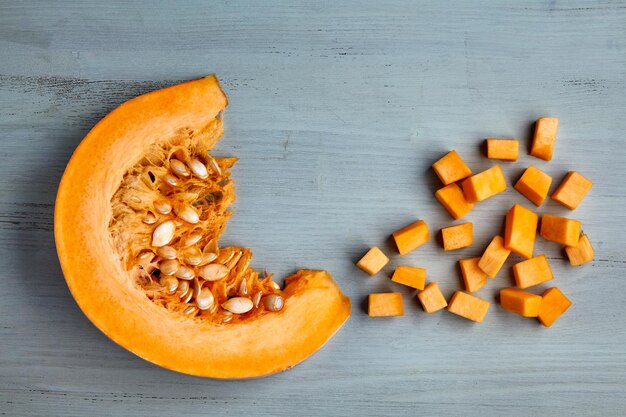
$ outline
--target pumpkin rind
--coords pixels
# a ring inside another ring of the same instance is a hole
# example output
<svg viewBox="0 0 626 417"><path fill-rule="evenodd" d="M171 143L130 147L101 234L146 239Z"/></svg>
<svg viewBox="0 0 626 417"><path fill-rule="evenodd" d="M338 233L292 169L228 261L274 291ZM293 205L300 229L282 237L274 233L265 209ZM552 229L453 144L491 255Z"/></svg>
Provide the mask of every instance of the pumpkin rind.
<svg viewBox="0 0 626 417"><path fill-rule="evenodd" d="M228 104L215 76L208 76L143 95L123 103L98 123L82 141L69 162L60 184L55 209L55 237L59 259L70 291L86 316L111 339L142 358L169 369L193 375L217 378L245 378L267 375L292 367L320 348L346 321L350 313L350 301L338 288L330 275L324 271L303 270L286 279L284 308L280 311L253 317L231 324L217 324L186 318L175 314L150 301L128 277L109 237L110 203L127 169L137 162L152 143L169 138L182 128L189 127L199 132L210 129L211 140L216 141L221 134L221 123L213 123Z"/></svg>

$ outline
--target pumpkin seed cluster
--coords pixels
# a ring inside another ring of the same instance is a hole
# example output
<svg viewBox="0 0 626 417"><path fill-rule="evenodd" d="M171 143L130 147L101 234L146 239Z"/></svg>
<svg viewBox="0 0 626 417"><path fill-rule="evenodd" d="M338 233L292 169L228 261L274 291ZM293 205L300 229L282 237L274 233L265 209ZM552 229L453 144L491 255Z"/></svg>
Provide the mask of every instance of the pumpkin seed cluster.
<svg viewBox="0 0 626 417"><path fill-rule="evenodd" d="M218 247L218 240L232 212L229 208L235 199L234 186L229 171L237 158L212 158L207 146L191 132L182 132L178 137L161 144L156 144L126 174L111 201L112 213L109 229L113 245L117 249L121 261L136 283L152 301L175 313L219 323L235 322L257 314L280 311L285 303L279 287L266 272L262 277L249 266L252 255L250 249L238 247Z"/></svg>

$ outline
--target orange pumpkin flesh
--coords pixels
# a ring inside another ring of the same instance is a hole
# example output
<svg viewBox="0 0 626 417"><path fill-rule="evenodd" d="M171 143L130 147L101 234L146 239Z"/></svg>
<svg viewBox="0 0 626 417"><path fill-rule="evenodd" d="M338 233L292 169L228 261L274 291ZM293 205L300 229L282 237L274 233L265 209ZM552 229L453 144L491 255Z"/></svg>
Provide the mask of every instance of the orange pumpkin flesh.
<svg viewBox="0 0 626 417"><path fill-rule="evenodd" d="M144 359L173 370L194 375L218 378L245 378L267 375L292 367L320 348L346 321L350 313L350 302L326 271L303 270L286 279L283 291L275 287L269 277L262 278L248 266L250 251L243 248L217 248L217 241L230 214L228 207L234 200L234 190L227 173L235 158L216 159L219 169L206 182L211 189L202 191L200 182L186 181L192 193L178 196L162 182L172 156L186 158L197 154L204 158L223 133L221 114L228 103L214 75L146 94L124 103L99 122L89 133L76 150L67 167L59 188L55 210L55 238L60 262L70 290L82 310L95 325L113 340ZM225 279L201 283L214 293L216 307L208 310L191 309L192 315L183 314L189 303L183 303L178 294L165 292L156 278L158 263L139 259L142 248L155 252L150 238L155 226L168 219L177 219L175 214L156 214L157 222L149 225L139 221L148 209L145 202L164 190L178 210L198 197L203 199L194 209L200 213L196 226L177 220L179 233L171 244L182 252L182 240L196 229L204 234L198 248L207 247L218 255L229 251L242 253ZM283 297L284 305L280 311L270 311L261 304L247 313L228 315L219 307L227 297L241 296L241 282L244 278L247 299L259 291L263 297L274 293ZM154 161L156 185L149 184L144 168Z"/></svg>

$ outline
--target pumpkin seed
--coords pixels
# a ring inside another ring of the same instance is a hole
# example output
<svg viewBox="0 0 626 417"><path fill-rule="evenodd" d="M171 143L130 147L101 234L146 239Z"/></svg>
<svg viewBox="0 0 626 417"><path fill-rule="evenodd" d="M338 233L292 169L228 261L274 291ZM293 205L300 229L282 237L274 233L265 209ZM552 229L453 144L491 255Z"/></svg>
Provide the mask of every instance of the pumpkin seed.
<svg viewBox="0 0 626 417"><path fill-rule="evenodd" d="M263 298L263 303L266 309L270 311L275 312L279 311L283 308L284 304L284 300L282 296L278 294L271 294Z"/></svg>
<svg viewBox="0 0 626 417"><path fill-rule="evenodd" d="M165 182L172 186L176 187L178 184L178 179L174 176L170 174L167 174L163 177Z"/></svg>
<svg viewBox="0 0 626 417"><path fill-rule="evenodd" d="M211 263L200 268L199 272L199 276L203 278L207 281L216 281L226 277L230 271L223 265L218 263Z"/></svg>
<svg viewBox="0 0 626 417"><path fill-rule="evenodd" d="M162 246L157 249L157 254L161 257L165 259L171 260L177 258L177 253L175 249L173 247L169 246Z"/></svg>
<svg viewBox="0 0 626 417"><path fill-rule="evenodd" d="M222 304L222 307L228 311L235 314L243 314L249 311L253 308L253 303L249 298L241 297L233 297L228 300Z"/></svg>
<svg viewBox="0 0 626 417"><path fill-rule="evenodd" d="M210 252L203 256L203 258L201 262L203 264L211 263L212 262L216 259L217 259L217 254Z"/></svg>
<svg viewBox="0 0 626 417"><path fill-rule="evenodd" d="M156 223L157 219L155 215L151 212L149 212L151 211L147 212L143 220L143 223L150 225Z"/></svg>
<svg viewBox="0 0 626 417"><path fill-rule="evenodd" d="M241 258L242 256L242 252L240 251L238 251L233 257L226 265L226 266L229 270L233 269L233 268Z"/></svg>
<svg viewBox="0 0 626 417"><path fill-rule="evenodd" d="M208 155L208 163L210 167L218 176L222 174L221 168L219 166L216 160L210 155Z"/></svg>
<svg viewBox="0 0 626 417"><path fill-rule="evenodd" d="M231 316L227 316L223 317L222 321L223 323L227 323L231 321L233 317Z"/></svg>
<svg viewBox="0 0 626 417"><path fill-rule="evenodd" d="M196 297L196 303L197 307L201 310L207 310L211 308L214 304L214 296L209 288L202 288L200 292Z"/></svg>
<svg viewBox="0 0 626 417"><path fill-rule="evenodd" d="M183 177L187 177L190 175L189 171L184 163L176 159L171 159L170 162L170 167L174 173Z"/></svg>
<svg viewBox="0 0 626 417"><path fill-rule="evenodd" d="M276 290L281 290L280 285L273 281L270 281L269 283L272 288Z"/></svg>
<svg viewBox="0 0 626 417"><path fill-rule="evenodd" d="M247 283L245 279L242 279L241 283L240 284L238 293L243 296L244 296L248 294Z"/></svg>
<svg viewBox="0 0 626 417"><path fill-rule="evenodd" d="M203 258L202 254L198 248L194 247L191 247L185 251L184 258L184 262L187 264L196 266L203 262Z"/></svg>
<svg viewBox="0 0 626 417"><path fill-rule="evenodd" d="M184 315L187 316L191 316L195 315L198 311L198 309L194 306L188 306L183 312Z"/></svg>
<svg viewBox="0 0 626 417"><path fill-rule="evenodd" d="M159 268L162 273L166 275L172 275L176 274L179 269L180 265L178 261L174 259L170 260L166 260L159 263Z"/></svg>
<svg viewBox="0 0 626 417"><path fill-rule="evenodd" d="M138 197L133 195L133 196L130 197L130 200L136 203L140 203L143 201Z"/></svg>
<svg viewBox="0 0 626 417"><path fill-rule="evenodd" d="M224 265L228 263L233 257L235 254L235 250L232 248L227 248L219 250L218 255L218 259L217 257L216 262L221 264Z"/></svg>
<svg viewBox="0 0 626 417"><path fill-rule="evenodd" d="M198 177L202 179L204 179L208 177L208 172L205 165L199 160L194 158L195 159L191 159L189 163L189 167L194 174Z"/></svg>
<svg viewBox="0 0 626 417"><path fill-rule="evenodd" d="M182 301L188 295L190 291L192 291L189 286L189 282L187 281L181 280L179 281L178 294L179 297ZM183 285L183 284L187 284L188 285Z"/></svg>
<svg viewBox="0 0 626 417"><path fill-rule="evenodd" d="M263 294L262 291L258 291L257 294L256 292L252 298L253 303L255 308L258 308L261 298Z"/></svg>
<svg viewBox="0 0 626 417"><path fill-rule="evenodd" d="M236 266L235 274L238 276L242 274L248 269L251 259L251 254L250 252L246 252L242 257Z"/></svg>
<svg viewBox="0 0 626 417"><path fill-rule="evenodd" d="M161 214L168 214L172 211L172 207L170 203L167 201L163 199L157 199L159 200L155 200L153 204L156 211Z"/></svg>
<svg viewBox="0 0 626 417"><path fill-rule="evenodd" d="M199 222L199 215L191 206L187 205L182 205L175 208L175 214L180 218L188 223L195 224Z"/></svg>
<svg viewBox="0 0 626 417"><path fill-rule="evenodd" d="M180 282L179 280L178 288L179 296L187 295L186 294L186 293L189 289L189 281L181 280Z"/></svg>
<svg viewBox="0 0 626 417"><path fill-rule="evenodd" d="M176 226L172 220L167 220L160 224L154 229L152 237L152 246L161 247L166 245L171 242L174 237Z"/></svg>
<svg viewBox="0 0 626 417"><path fill-rule="evenodd" d="M143 249L145 250L140 251L136 258L139 260L145 260L152 256L154 256L154 252L148 249Z"/></svg>
<svg viewBox="0 0 626 417"><path fill-rule="evenodd" d="M194 245L199 242L202 238L202 235L198 233L193 233L189 235L183 240L182 245L184 247L188 247Z"/></svg>
<svg viewBox="0 0 626 417"><path fill-rule="evenodd" d="M168 293L172 294L177 290L178 286L178 281L176 278L169 276L164 276L160 278L160 285L164 287Z"/></svg>
<svg viewBox="0 0 626 417"><path fill-rule="evenodd" d="M190 280L194 278L195 276L193 269L183 265L181 265L178 269L176 273L176 277L177 277L184 280Z"/></svg>
<svg viewBox="0 0 626 417"><path fill-rule="evenodd" d="M182 295L180 297L182 302L185 303L189 303L191 300L193 296L193 290L192 288L188 288L186 292Z"/></svg>

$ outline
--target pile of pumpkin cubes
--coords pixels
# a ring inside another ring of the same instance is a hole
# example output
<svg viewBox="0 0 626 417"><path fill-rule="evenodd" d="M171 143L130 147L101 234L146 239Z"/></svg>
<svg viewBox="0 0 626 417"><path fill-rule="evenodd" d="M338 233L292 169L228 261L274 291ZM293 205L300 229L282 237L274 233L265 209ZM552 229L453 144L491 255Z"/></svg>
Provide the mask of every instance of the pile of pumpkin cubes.
<svg viewBox="0 0 626 417"><path fill-rule="evenodd" d="M517 288L500 289L500 304L503 309L528 317L536 317L542 325L550 327L571 305L571 301L555 286L538 295L522 290L554 279L546 255L532 256L537 229L544 239L563 245L571 265L576 266L593 261L594 251L586 234L581 233L581 221L544 213L538 229L539 216L531 210L516 203L506 214L504 236L495 235L481 256L458 260L466 291L456 291L448 302L435 282L426 283L426 269L412 266L397 266L391 281L419 290L417 297L425 312L432 313L445 308L452 313L476 322L482 322L490 306L489 302L472 295L487 283L487 277L495 278L512 251L527 259L512 266ZM431 165L444 187L435 192L436 198L456 221L473 209L475 204L506 190L506 182L500 164L474 175L458 154L453 150ZM571 210L576 209L592 186L592 182L578 172L573 171L568 173L552 195L552 199ZM547 196L553 179L531 164L513 187L535 205L540 206ZM551 161L558 127L558 117L544 117L537 120L530 155L547 161ZM424 220L419 220L393 233L393 237L400 255L404 255L420 247L430 239L429 228ZM399 316L404 314L401 293L370 293L368 312L369 316ZM444 251L450 251L470 246L473 242L473 224L469 222L440 229ZM487 158L507 161L517 161L519 152L519 141L512 139L486 139ZM375 245L357 262L357 266L370 275L378 274L390 259Z"/></svg>

